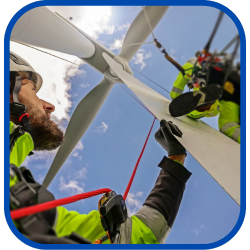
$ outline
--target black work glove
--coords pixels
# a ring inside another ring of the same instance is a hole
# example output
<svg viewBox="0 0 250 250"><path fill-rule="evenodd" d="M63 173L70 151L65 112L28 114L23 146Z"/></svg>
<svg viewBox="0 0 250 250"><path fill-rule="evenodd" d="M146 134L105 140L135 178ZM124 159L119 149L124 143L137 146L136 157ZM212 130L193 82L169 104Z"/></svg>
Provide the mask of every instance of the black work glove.
<svg viewBox="0 0 250 250"><path fill-rule="evenodd" d="M175 155L186 155L186 150L181 144L174 136L175 135L179 137L182 137L182 133L178 127L170 121L168 122L164 120L161 120L160 125L160 127L156 133L155 136L156 141L168 152L168 156Z"/></svg>

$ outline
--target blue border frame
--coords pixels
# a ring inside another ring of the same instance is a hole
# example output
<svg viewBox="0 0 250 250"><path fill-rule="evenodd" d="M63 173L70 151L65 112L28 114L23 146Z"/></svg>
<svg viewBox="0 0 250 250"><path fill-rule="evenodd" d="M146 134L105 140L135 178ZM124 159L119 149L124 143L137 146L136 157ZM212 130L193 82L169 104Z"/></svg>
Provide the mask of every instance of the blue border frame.
<svg viewBox="0 0 250 250"><path fill-rule="evenodd" d="M241 56L240 54L241 66L241 108L240 112L241 126L241 206L239 218L235 226L229 234L217 242L206 244L175 244L153 245L136 245L136 248L141 249L209 249L218 247L224 244L233 238L239 230L244 220L246 209L246 104L246 42L244 29L236 15L228 8L216 2L200 0L194 0L188 1L188 5L185 0L180 0L176 4L176 0L166 1L154 1L154 5L186 6L204 6L213 7L223 11L225 13L233 20L238 29L240 36ZM9 203L9 152L8 148L9 142L9 100L9 64L10 38L11 32L17 20L26 12L34 8L42 6L71 6L76 5L80 6L86 3L82 1L68 1L64 0L58 1L51 1L47 0L32 3L24 7L16 13L9 23L5 33L4 44L5 49L4 54L4 63L5 67L4 72L4 80L5 84L4 91L4 143L5 147L4 154L4 189L5 193L4 200L4 208L6 220L10 228L16 237L24 243L32 247L40 249L81 249L85 248L92 249L122 249L135 248L135 246L129 245L72 245L46 244L48 245L33 242L22 235L17 229L12 221L10 214ZM127 6L149 5L153 1L135 1L126 1ZM105 1L105 5L117 5L117 2L113 1ZM95 1L95 5L103 6L103 2L99 1Z"/></svg>

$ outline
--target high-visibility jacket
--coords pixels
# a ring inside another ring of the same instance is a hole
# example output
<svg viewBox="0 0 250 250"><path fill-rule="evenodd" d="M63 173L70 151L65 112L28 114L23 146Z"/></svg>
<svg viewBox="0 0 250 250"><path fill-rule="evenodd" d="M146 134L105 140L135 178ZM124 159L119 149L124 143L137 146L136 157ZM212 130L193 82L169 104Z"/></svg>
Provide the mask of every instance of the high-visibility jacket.
<svg viewBox="0 0 250 250"><path fill-rule="evenodd" d="M220 104L218 100L217 99L209 109L202 112L195 110L186 115L190 117L190 118L197 119L204 117L211 117L216 116L219 114L220 110ZM183 93L183 92L188 80L189 80L188 76L183 76L182 73L179 73L173 85L172 89L170 93L170 97L173 99L174 99ZM189 60L183 65L183 67L186 71L187 74L191 76L192 75L193 67L194 64L196 60L193 58ZM199 88L194 88L193 91L196 91L200 88L198 87Z"/></svg>
<svg viewBox="0 0 250 250"><path fill-rule="evenodd" d="M128 217L127 221L121 226L121 243L126 244L160 244L164 243L169 232L173 224L178 211L185 188L185 184L191 174L181 164L164 157L162 161L159 165L162 169L156 182L155 186L146 200L143 206L134 216ZM69 211L63 207L57 207L56 211L56 215L53 220L53 227L58 237L61 237L69 235L74 232L92 242L103 237L106 233L101 224L100 215L98 211L92 211L88 214L80 214L75 211ZM33 141L30 135L26 132L17 138L10 154L10 163L19 167L24 160L34 148ZM17 178L10 177L10 188L19 183ZM12 135L18 127L11 122L10 123L10 135ZM104 243L107 244L111 242L107 239Z"/></svg>
<svg viewBox="0 0 250 250"><path fill-rule="evenodd" d="M237 104L233 102L227 101L222 100L221 102L220 100L221 107L221 111L218 122L219 122L219 127L220 131L237 142L240 143L240 106Z"/></svg>

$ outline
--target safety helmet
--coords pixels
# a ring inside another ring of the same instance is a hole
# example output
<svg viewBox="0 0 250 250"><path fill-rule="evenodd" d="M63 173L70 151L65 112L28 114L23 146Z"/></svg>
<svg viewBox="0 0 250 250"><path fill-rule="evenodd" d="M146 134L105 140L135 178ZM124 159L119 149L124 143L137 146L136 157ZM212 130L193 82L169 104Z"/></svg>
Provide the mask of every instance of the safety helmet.
<svg viewBox="0 0 250 250"><path fill-rule="evenodd" d="M35 71L31 65L28 62L18 55L12 52L10 52L10 72L17 72L21 71L26 72L29 74L29 78L35 83L36 87L36 92L38 92L42 85L43 80L42 79L41 75Z"/></svg>

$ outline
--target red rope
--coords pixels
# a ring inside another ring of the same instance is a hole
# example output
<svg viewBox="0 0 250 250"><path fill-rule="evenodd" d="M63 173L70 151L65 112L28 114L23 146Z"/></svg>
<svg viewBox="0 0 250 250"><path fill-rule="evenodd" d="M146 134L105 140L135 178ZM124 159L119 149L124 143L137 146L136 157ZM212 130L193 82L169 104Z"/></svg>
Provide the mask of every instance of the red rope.
<svg viewBox="0 0 250 250"><path fill-rule="evenodd" d="M104 189L101 189L89 192L76 195L69 197L56 200L36 205L31 206L24 208L16 209L11 211L11 219L16 220L29 215L34 214L48 210L59 206L69 204L77 201L95 196L101 194L109 192L113 190L106 188L102 188Z"/></svg>
<svg viewBox="0 0 250 250"><path fill-rule="evenodd" d="M135 175L139 164L142 156L144 152L146 146L150 135L156 119L156 117L154 117L154 120L147 137L141 152L139 157L137 161L131 177L127 187L124 193L123 198L125 200L126 200L128 193L130 189Z"/></svg>

